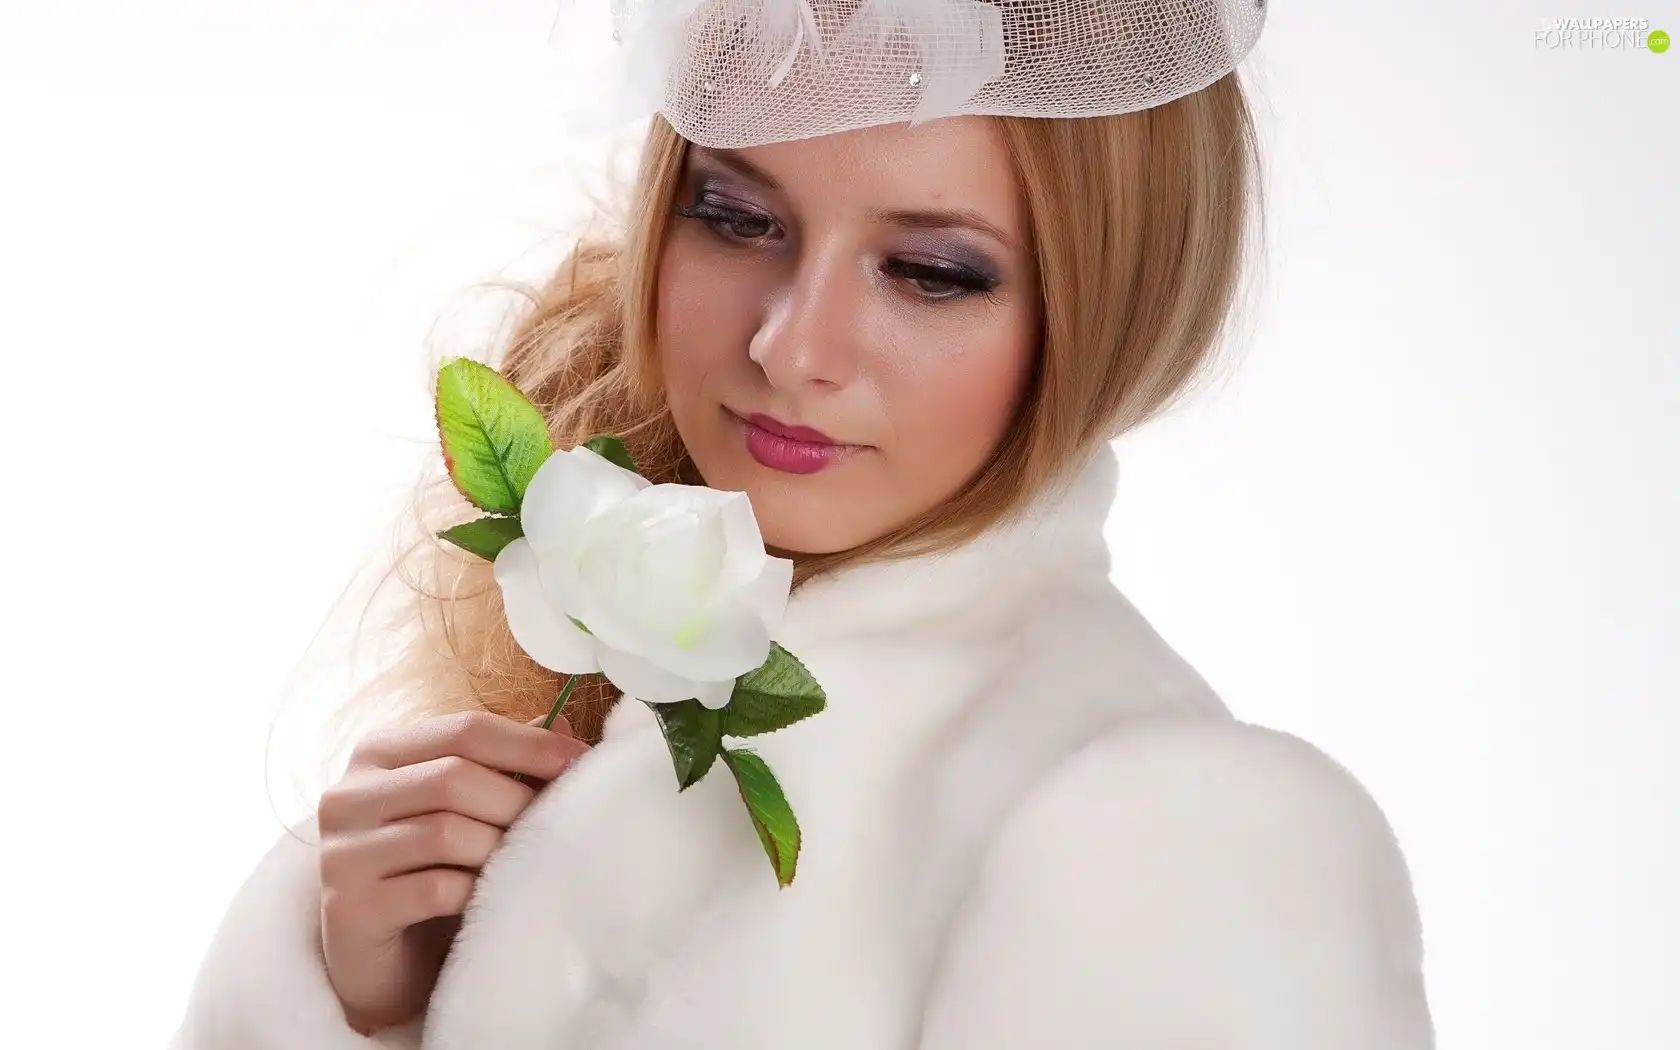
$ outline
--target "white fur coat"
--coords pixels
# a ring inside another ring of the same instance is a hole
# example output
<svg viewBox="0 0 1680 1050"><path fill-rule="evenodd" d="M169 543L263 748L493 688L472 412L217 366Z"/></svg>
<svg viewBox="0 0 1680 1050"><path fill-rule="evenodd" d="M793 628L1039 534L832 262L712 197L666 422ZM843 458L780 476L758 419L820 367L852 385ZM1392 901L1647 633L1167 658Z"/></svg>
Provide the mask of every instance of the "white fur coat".
<svg viewBox="0 0 1680 1050"><path fill-rule="evenodd" d="M797 880L781 891L725 768L680 795L664 741L644 704L620 703L600 745L533 801L485 869L423 1021L365 1039L346 1026L319 959L315 851L284 836L236 897L207 955L174 1046L179 1050L745 1050L1023 1050L1040 1047L1140 1050L1425 1050L1433 1046L1416 910L1406 867L1381 811L1348 773L1301 739L1240 723L1111 584L1102 527L1115 493L1115 458L1106 448L1064 488L1046 496L1026 515L952 554L854 569L796 592L778 640L803 659L831 697L826 712L752 743L777 773L802 824L804 842Z"/></svg>

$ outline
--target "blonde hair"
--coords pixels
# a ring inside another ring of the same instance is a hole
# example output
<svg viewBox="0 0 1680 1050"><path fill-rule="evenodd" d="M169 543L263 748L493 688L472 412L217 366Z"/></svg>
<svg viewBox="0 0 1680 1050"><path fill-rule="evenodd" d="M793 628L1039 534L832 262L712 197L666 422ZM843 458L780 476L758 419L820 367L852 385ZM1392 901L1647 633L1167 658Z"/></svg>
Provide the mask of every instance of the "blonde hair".
<svg viewBox="0 0 1680 1050"><path fill-rule="evenodd" d="M1035 496L1052 477L1084 460L1101 443L1165 411L1205 375L1233 315L1255 232L1265 229L1257 136L1246 97L1234 73L1201 91L1149 110L1113 117L1054 120L997 117L1028 206L1043 295L1041 351L1016 421L979 475L948 503L863 546L841 553L797 559L796 583L864 561L908 556L960 544ZM653 347L658 264L689 144L657 117L646 140L623 234L582 240L544 286L526 292L527 306L495 365L543 411L558 448L610 431L623 437L640 469L653 480L698 482L662 396ZM416 714L478 708L526 721L548 710L561 678L531 661L510 637L489 564L436 539L435 532L474 515L446 477L439 456L416 495L409 521L412 534L375 589L400 578L407 599L376 628L398 642L395 661L355 691L346 710L378 700ZM576 692L567 713L580 737L594 741L615 695L603 686Z"/></svg>

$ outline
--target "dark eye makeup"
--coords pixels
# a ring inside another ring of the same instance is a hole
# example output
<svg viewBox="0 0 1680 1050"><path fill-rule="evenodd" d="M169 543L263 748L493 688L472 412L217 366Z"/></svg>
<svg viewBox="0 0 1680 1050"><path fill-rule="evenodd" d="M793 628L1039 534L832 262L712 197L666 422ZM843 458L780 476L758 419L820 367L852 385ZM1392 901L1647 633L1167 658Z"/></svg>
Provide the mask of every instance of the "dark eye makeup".
<svg viewBox="0 0 1680 1050"><path fill-rule="evenodd" d="M692 203L678 206L677 213L683 217L700 221L720 235L737 242L762 240L770 236L777 226L775 220L769 216L735 205L726 204L701 192Z"/></svg>
<svg viewBox="0 0 1680 1050"><path fill-rule="evenodd" d="M953 301L977 295L989 298L1001 282L990 266L969 261L894 256L884 260L880 268L883 273L903 283L917 299L933 302ZM781 230L778 221L767 213L727 198L720 194L712 180L701 180L695 187L690 202L676 206L677 215L702 223L724 242L737 247L750 248L774 242Z"/></svg>
<svg viewBox="0 0 1680 1050"><path fill-rule="evenodd" d="M998 278L960 264L928 263L895 258L887 261L882 268L884 272L902 279L914 285L922 296L933 300L958 299L971 294L991 295L999 283Z"/></svg>

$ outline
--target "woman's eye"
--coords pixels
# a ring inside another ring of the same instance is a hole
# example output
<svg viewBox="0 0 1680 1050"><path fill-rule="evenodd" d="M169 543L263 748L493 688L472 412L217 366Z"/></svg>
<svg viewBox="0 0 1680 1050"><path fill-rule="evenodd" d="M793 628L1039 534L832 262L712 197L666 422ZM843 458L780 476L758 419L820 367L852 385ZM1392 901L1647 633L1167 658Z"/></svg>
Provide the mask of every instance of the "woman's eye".
<svg viewBox="0 0 1680 1050"><path fill-rule="evenodd" d="M923 298L934 300L959 299L975 293L989 293L996 285L995 281L979 273L963 268L899 261L894 261L886 267L887 271L905 281Z"/></svg>
<svg viewBox="0 0 1680 1050"><path fill-rule="evenodd" d="M768 237L775 231L776 225L772 218L746 211L723 207L703 200L691 205L680 206L677 210L680 215L703 222L715 231L732 240L741 241L756 241Z"/></svg>

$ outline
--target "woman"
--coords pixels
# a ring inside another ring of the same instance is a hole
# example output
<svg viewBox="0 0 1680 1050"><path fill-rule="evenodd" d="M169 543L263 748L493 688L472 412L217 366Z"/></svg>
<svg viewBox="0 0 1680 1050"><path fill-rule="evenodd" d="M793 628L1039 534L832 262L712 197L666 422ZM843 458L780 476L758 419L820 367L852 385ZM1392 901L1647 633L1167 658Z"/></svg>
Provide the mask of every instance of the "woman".
<svg viewBox="0 0 1680 1050"><path fill-rule="evenodd" d="M1048 1046L1246 1050L1420 1050L1432 1046L1416 911L1405 865L1379 808L1343 769L1300 739L1240 723L1111 584L1103 531L1118 473L1108 441L1179 397L1208 362L1236 294L1254 169L1248 108L1230 68L1172 96L1102 102L1106 115L1056 118L1099 89L1063 82L1044 117L996 117L998 98L949 86L939 119L925 120L925 95L857 112L862 86L887 82L844 62L847 33L817 6L828 65L796 43L771 84L710 60L703 32L687 37L645 147L631 225L620 242L582 247L538 298L499 366L544 411L559 445L613 431L655 477L747 492L768 545L796 560L796 586L778 637L825 684L828 710L761 740L805 831L798 879L780 891L726 776L676 792L665 742L646 706L600 695L552 733L535 726L558 684L512 644L489 568L426 545L430 583L405 662L379 687L442 711L466 698L476 710L421 719L367 736L309 826L283 838L239 893L207 957L175 1045L183 1050L408 1047L466 1050L819 1047L984 1050Z"/></svg>

